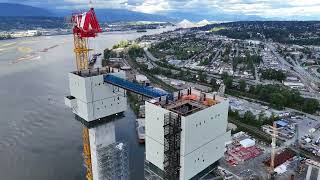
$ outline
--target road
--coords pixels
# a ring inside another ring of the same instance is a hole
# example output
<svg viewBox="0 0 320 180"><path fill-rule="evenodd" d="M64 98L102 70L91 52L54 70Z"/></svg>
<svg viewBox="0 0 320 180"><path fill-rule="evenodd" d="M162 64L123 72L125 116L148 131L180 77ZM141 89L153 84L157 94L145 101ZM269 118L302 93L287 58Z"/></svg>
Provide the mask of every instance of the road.
<svg viewBox="0 0 320 180"><path fill-rule="evenodd" d="M298 66L294 66L289 63L281 56L280 56L278 52L276 52L276 48L270 43L266 43L266 45L277 58L278 62L281 63L282 66L293 74L294 74L299 77L299 78L302 82L302 83L306 85L309 92L314 93L318 91L316 90L314 90L314 86L317 82L314 77L310 77L310 74L305 71L300 65ZM319 79L318 81L320 81Z"/></svg>
<svg viewBox="0 0 320 180"><path fill-rule="evenodd" d="M219 55L221 51L222 54L223 45L224 45L222 42L218 50L213 58L210 62L209 65L211 65L215 62L213 61L217 61L216 60Z"/></svg>
<svg viewBox="0 0 320 180"><path fill-rule="evenodd" d="M300 92L303 98L311 98L316 99L320 101L320 95L317 88L315 86L320 83L320 79L316 77L314 77L309 73L304 70L300 65L296 64L297 65L292 65L289 63L282 57L276 52L276 48L271 44L270 43L266 43L266 45L277 58L279 62L280 63L293 74L299 77L303 84L305 84L308 91L309 92L301 91Z"/></svg>
<svg viewBox="0 0 320 180"><path fill-rule="evenodd" d="M147 60L155 66L160 68L163 69L170 70L167 68L159 67L158 65L153 62L155 62L160 61L150 53L147 48L144 48L145 54L147 58ZM221 75L210 73L212 72L207 72L207 76L210 78L221 79ZM180 68L185 71L190 71L193 75L197 75L198 73L198 71L186 68ZM247 84L252 85L256 85L256 84L255 80L247 79L245 79ZM235 84L237 85L241 78L234 77ZM177 70L169 69L174 72L178 72Z"/></svg>
<svg viewBox="0 0 320 180"><path fill-rule="evenodd" d="M151 52L149 52L147 48L144 48L145 56L146 54L147 59L153 66L161 68L161 69L168 70L168 68L160 67L154 62L156 62L160 60L153 56ZM302 97L307 98L311 98L316 99L320 101L320 93L316 91L310 92L300 91ZM248 85L251 85L255 86L260 84L265 85L267 84L263 82L260 82L260 80L257 76L255 80L249 79L245 79L245 80ZM214 74L211 72L207 71L207 74L208 78L222 79L221 76L222 75ZM274 51L274 52L277 57L277 58L282 59L283 62L282 63L290 66L291 67L293 66L290 64L282 58L279 54ZM197 75L198 73L198 71L186 68L181 68L182 70L187 71L187 70L190 71L193 75ZM241 78L234 77L234 85L238 85ZM177 73L179 71L170 69L172 72ZM257 74L258 73L256 69L256 76ZM294 71L293 70L294 73L299 74ZM300 78L300 73L299 76Z"/></svg>

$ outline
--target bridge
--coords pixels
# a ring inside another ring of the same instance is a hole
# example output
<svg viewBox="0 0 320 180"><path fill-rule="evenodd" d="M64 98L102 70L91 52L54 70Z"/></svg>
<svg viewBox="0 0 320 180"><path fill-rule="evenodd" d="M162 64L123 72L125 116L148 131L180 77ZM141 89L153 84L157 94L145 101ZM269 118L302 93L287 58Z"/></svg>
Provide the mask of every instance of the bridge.
<svg viewBox="0 0 320 180"><path fill-rule="evenodd" d="M165 96L170 99L172 98L172 94L166 92L152 87L143 86L141 85L127 80L117 77L116 76L107 74L107 75L104 76L104 82L108 83L134 93L150 98L155 98Z"/></svg>

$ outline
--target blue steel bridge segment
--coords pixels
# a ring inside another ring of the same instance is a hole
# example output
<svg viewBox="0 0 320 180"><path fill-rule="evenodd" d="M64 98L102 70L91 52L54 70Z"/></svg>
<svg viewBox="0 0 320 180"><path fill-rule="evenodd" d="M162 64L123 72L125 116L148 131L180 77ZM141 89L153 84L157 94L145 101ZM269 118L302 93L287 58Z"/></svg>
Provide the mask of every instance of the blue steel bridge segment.
<svg viewBox="0 0 320 180"><path fill-rule="evenodd" d="M105 75L104 78L104 82L108 83L121 88L150 98L154 98L164 96L168 96L169 99L172 95L166 92L150 87L143 86L133 82L117 77L113 75Z"/></svg>

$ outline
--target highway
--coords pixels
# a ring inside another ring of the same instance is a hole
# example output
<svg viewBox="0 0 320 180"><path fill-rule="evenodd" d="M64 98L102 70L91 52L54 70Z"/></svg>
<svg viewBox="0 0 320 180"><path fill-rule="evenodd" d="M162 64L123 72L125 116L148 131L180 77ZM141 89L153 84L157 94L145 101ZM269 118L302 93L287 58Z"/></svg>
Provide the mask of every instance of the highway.
<svg viewBox="0 0 320 180"><path fill-rule="evenodd" d="M278 62L282 64L285 69L287 69L293 74L299 77L299 78L306 87L309 92L301 91L300 92L303 97L308 98L312 98L316 99L320 101L320 95L318 91L318 89L315 89L315 85L319 83L320 79L314 77L303 69L300 65L297 64L294 66L289 63L281 56L280 56L278 52L276 52L276 48L270 43L266 43L266 45L277 58Z"/></svg>
<svg viewBox="0 0 320 180"><path fill-rule="evenodd" d="M160 60L153 56L151 52L149 52L147 48L144 48L144 51L147 59L153 66L158 67L162 69L169 70L168 68L160 67L154 62L156 62ZM307 98L311 98L316 99L320 101L320 93L316 91L314 91L311 87L312 91L313 92L300 91L302 97ZM244 79L248 85L257 85L261 84L265 85L269 83L261 82L260 81L260 80L257 76L255 80L249 79ZM281 64L287 65L287 66L291 67L293 66L286 61L277 53L276 53L274 49L272 52L274 53L279 60ZM221 75L213 74L212 72L206 71L207 73L208 78L210 78L221 79ZM182 70L191 72L193 75L197 75L198 73L198 71L186 68L181 68ZM233 83L234 85L238 85L241 78L235 77L234 76L234 81ZM172 72L177 73L179 72L176 70L170 69ZM298 73L294 71L292 71L300 77L301 75ZM270 48L275 48L272 46L270 46ZM256 71L256 77L257 75L257 69Z"/></svg>
<svg viewBox="0 0 320 180"><path fill-rule="evenodd" d="M287 69L293 74L294 74L299 77L300 80L301 78L302 83L306 85L308 90L312 93L318 92L314 89L314 85L319 81L320 81L319 79L317 80L304 70L300 65L296 66L294 66L289 63L281 56L280 56L278 52L276 52L276 48L270 43L266 43L266 45L277 58L278 62L286 69Z"/></svg>

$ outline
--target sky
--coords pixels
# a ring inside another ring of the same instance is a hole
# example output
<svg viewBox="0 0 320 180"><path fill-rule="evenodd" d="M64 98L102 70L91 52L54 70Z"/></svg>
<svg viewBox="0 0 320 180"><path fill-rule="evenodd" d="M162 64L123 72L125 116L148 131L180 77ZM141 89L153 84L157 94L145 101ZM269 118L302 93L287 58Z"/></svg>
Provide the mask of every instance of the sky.
<svg viewBox="0 0 320 180"><path fill-rule="evenodd" d="M320 0L92 0L93 4L95 8L109 8L126 9L134 11L155 14L162 14L164 15L172 13L191 13L198 14L215 15L216 13L225 14L253 15L265 18L270 18L289 19L293 17L302 17L306 19L316 19L320 20ZM89 0L0 0L0 2L20 3L30 5L41 7L50 7L60 9L80 9L88 7Z"/></svg>

